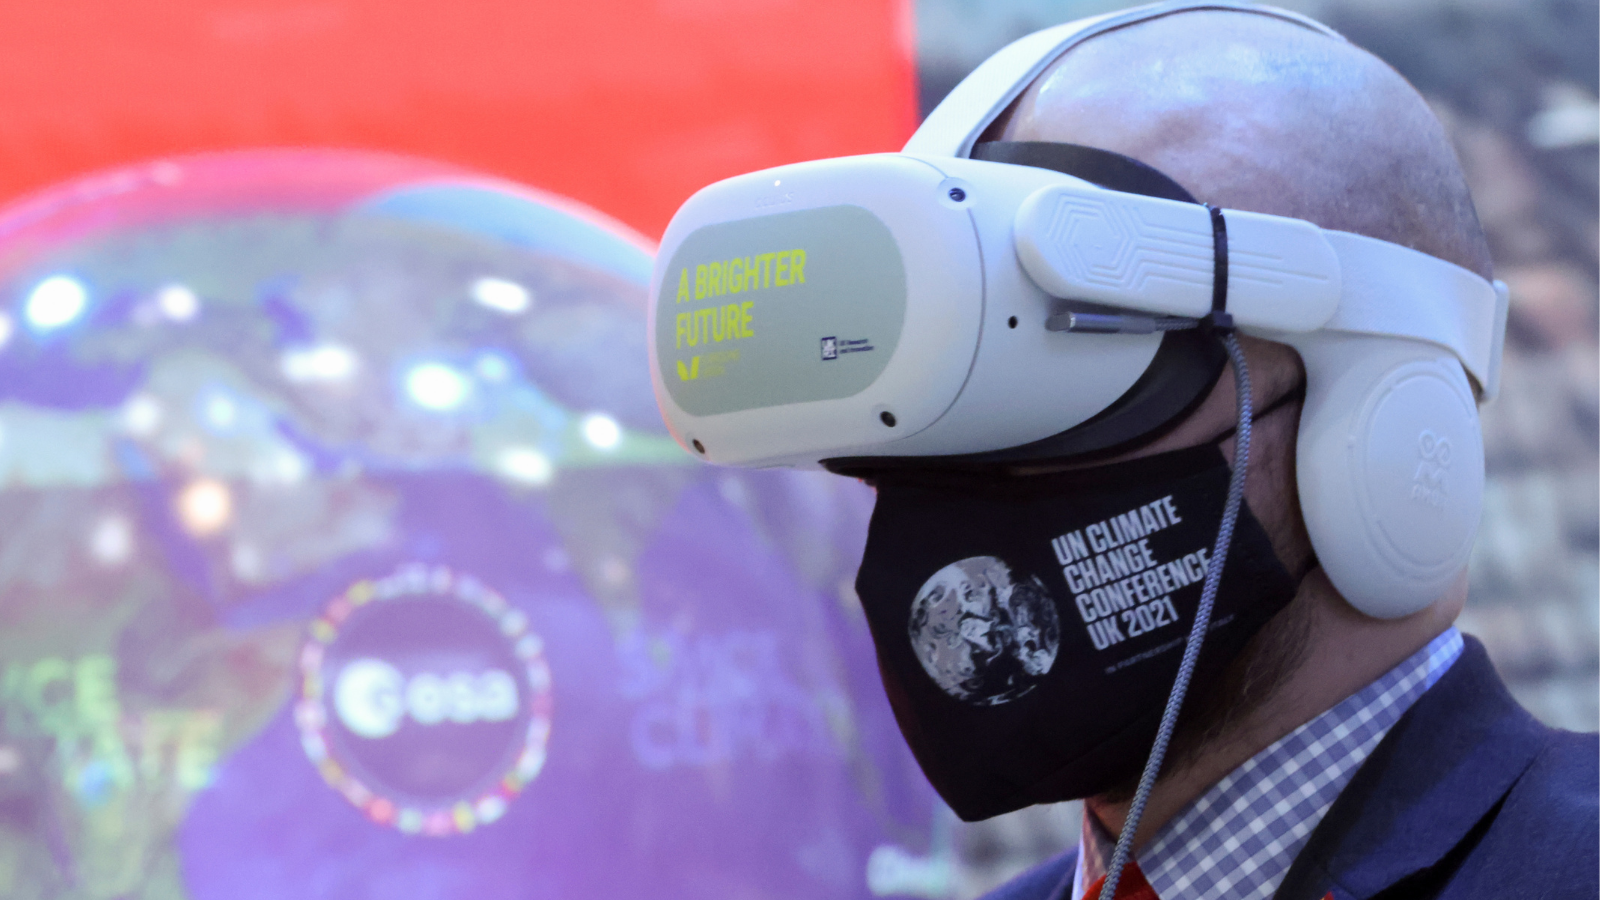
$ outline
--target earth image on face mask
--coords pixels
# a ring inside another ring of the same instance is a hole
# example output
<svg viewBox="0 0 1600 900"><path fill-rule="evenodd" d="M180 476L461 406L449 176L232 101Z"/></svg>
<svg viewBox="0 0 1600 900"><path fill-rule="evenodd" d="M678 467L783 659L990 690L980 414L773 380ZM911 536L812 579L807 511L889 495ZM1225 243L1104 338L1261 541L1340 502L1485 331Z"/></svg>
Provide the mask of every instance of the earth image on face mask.
<svg viewBox="0 0 1600 900"><path fill-rule="evenodd" d="M1017 578L1003 560L989 555L955 561L939 570L922 586L913 602L908 628L914 650L926 673L950 696L977 705L999 705L1026 695L1051 670L1059 650L1060 626L1054 603L1038 577Z"/></svg>

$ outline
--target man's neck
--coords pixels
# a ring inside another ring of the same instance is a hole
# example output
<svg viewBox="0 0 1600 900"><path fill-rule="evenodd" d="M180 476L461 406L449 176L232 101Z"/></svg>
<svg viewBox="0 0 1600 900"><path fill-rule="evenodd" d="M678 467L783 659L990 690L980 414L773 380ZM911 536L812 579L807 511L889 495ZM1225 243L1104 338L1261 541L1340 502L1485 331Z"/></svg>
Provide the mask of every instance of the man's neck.
<svg viewBox="0 0 1600 900"><path fill-rule="evenodd" d="M1304 604L1298 612L1309 617L1309 640L1302 662L1261 703L1187 757L1182 767L1160 777L1151 793L1134 840L1135 851L1145 846L1174 816L1239 765L1387 672L1446 630L1459 613L1466 594L1465 574L1446 596L1418 613L1397 620L1380 620L1360 614L1341 598L1319 568L1304 580L1290 607ZM1119 835L1125 822L1131 798L1090 797L1084 804L1110 835Z"/></svg>

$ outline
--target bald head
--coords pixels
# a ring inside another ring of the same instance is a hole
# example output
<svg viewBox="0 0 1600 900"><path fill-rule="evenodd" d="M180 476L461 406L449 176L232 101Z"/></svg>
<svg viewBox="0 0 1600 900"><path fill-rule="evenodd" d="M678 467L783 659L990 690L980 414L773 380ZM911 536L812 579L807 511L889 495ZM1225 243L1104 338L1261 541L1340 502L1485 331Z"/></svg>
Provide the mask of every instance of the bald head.
<svg viewBox="0 0 1600 900"><path fill-rule="evenodd" d="M1303 218L1326 228L1353 232L1405 245L1491 277L1488 249L1456 157L1440 125L1418 93L1388 66L1356 46L1283 20L1251 13L1204 10L1173 14L1101 34L1071 50L1044 72L991 128L985 139L1050 141L1083 144L1122 153L1162 170L1200 199L1217 206Z"/></svg>

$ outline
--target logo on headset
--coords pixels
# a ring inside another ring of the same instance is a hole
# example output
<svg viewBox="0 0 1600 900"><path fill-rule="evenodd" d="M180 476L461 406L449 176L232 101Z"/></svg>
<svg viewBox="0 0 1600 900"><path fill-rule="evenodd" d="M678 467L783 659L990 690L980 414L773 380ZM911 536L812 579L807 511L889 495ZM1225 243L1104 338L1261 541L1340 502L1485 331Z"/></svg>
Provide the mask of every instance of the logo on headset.
<svg viewBox="0 0 1600 900"><path fill-rule="evenodd" d="M850 339L841 339L836 336L822 337L820 342L821 360L826 361L838 359L841 355L874 351L876 346L871 343L870 338Z"/></svg>
<svg viewBox="0 0 1600 900"><path fill-rule="evenodd" d="M1451 445L1448 439L1440 436L1430 430L1424 430L1419 435L1418 442L1419 462L1414 474L1410 494L1411 499L1436 508L1442 508L1446 498L1445 478L1451 459Z"/></svg>

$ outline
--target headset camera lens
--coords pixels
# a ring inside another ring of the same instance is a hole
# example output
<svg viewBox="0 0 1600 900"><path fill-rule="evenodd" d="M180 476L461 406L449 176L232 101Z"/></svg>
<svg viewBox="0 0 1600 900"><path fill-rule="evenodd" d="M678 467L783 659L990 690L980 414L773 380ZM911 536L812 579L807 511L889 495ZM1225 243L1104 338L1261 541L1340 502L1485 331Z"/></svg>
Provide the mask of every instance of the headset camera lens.
<svg viewBox="0 0 1600 900"><path fill-rule="evenodd" d="M891 412L885 411L880 414L880 419L886 427L895 427L897 421L894 415Z"/></svg>
<svg viewBox="0 0 1600 900"><path fill-rule="evenodd" d="M695 451L703 455L705 454L705 448L699 439L693 439L691 443Z"/></svg>
<svg viewBox="0 0 1600 900"><path fill-rule="evenodd" d="M951 200L958 203L963 202L966 198L966 193L961 187L952 187L947 194Z"/></svg>

